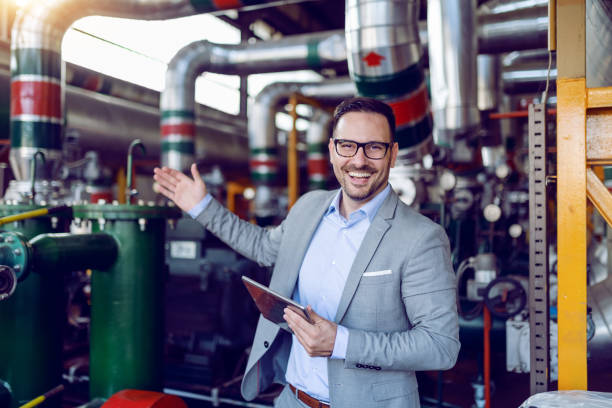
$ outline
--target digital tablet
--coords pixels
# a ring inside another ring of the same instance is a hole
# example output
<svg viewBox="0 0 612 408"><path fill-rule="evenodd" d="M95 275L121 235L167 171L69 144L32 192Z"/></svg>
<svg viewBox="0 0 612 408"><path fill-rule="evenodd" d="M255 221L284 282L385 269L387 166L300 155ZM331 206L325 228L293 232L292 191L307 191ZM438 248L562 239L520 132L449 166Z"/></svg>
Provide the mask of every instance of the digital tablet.
<svg viewBox="0 0 612 408"><path fill-rule="evenodd" d="M267 319L278 325L285 330L291 332L286 321L283 319L284 309L288 307L295 311L310 323L313 323L305 307L292 300L281 295L273 291L267 287L243 275L242 280L260 312Z"/></svg>

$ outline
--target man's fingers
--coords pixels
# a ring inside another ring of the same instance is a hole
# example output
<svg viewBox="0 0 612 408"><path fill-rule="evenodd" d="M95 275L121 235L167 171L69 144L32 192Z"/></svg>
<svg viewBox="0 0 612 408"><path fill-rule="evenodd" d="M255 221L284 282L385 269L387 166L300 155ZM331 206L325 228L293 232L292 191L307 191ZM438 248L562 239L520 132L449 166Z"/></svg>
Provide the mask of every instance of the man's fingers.
<svg viewBox="0 0 612 408"><path fill-rule="evenodd" d="M201 177L199 172L195 163L193 163L190 168L192 176L195 182L201 180Z"/></svg>
<svg viewBox="0 0 612 408"><path fill-rule="evenodd" d="M172 200L174 199L174 193L170 190L162 185L163 184L158 184L158 189L159 193Z"/></svg>

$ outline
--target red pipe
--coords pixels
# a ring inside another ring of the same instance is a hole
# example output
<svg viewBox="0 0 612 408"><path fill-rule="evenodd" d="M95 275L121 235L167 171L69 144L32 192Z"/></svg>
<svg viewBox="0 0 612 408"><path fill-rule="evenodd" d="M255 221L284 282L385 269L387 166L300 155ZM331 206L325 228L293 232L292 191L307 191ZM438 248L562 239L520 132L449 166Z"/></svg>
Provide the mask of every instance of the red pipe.
<svg viewBox="0 0 612 408"><path fill-rule="evenodd" d="M485 408L491 408L490 393L490 337L491 321L491 317L489 309L485 306L483 311L484 329L484 337L483 341L484 345L484 384L485 404Z"/></svg>
<svg viewBox="0 0 612 408"><path fill-rule="evenodd" d="M489 116L490 119L498 119L515 118L528 117L528 111L526 110L522 110L520 111L502 112L494 113L490 113ZM556 115L557 110L555 109L548 109L547 112L550 115Z"/></svg>

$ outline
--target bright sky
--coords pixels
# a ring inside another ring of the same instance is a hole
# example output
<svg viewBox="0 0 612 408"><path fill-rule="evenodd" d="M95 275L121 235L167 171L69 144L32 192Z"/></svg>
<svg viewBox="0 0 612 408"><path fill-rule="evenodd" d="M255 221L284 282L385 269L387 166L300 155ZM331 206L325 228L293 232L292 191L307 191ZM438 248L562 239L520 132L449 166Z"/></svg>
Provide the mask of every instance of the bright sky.
<svg viewBox="0 0 612 408"><path fill-rule="evenodd" d="M78 20L66 34L62 44L62 55L65 60L108 75L159 91L163 89L167 64L180 49L193 42L205 39L218 44L240 43L240 31L210 14L201 14L188 17L162 21L147 21L93 16ZM235 76L207 73L196 80L196 101L236 115L239 109L239 78ZM305 70L297 72L262 74L249 76L248 87L249 95L254 96L268 83L282 81L312 81L321 80L320 76L312 71ZM285 128L285 123L279 123L280 127Z"/></svg>

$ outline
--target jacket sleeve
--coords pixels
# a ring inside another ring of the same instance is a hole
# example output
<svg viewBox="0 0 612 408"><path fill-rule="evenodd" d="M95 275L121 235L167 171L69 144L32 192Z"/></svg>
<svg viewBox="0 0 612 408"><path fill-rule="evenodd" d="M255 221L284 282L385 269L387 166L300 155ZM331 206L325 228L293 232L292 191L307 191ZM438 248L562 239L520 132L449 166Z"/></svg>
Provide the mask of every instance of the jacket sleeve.
<svg viewBox="0 0 612 408"><path fill-rule="evenodd" d="M285 221L276 227L270 228L263 228L241 219L226 208L216 200L214 198L209 204L196 218L205 228L236 251L248 258L256 262L261 266L271 266L275 263L284 231L284 227Z"/></svg>
<svg viewBox="0 0 612 408"><path fill-rule="evenodd" d="M450 260L449 242L442 228L437 226L428 230L414 247L402 271L401 282L401 295L406 314L410 322L411 328L396 332L374 332L349 328L349 337L345 363L345 368L366 368L380 370L440 370L452 368L456 361L460 346L458 338L459 327L456 306L456 283Z"/></svg>

